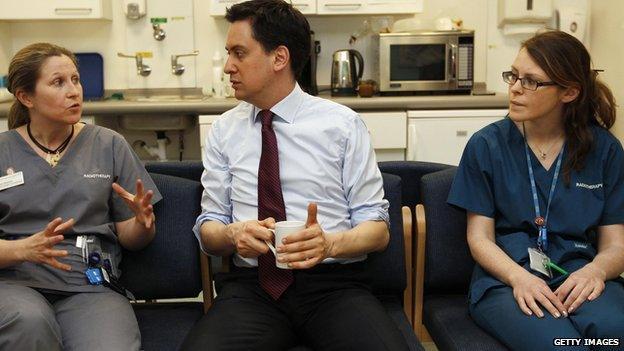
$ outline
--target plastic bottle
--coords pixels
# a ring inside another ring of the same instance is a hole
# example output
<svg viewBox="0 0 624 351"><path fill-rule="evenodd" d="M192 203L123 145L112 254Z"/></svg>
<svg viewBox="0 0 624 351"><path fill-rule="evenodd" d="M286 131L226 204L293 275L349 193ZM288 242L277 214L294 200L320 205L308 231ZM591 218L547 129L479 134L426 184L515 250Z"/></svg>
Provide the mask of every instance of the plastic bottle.
<svg viewBox="0 0 624 351"><path fill-rule="evenodd" d="M225 86L223 80L223 58L218 50L217 50L214 55L212 59L212 82L213 98L226 98Z"/></svg>
<svg viewBox="0 0 624 351"><path fill-rule="evenodd" d="M8 90L6 86L6 76L0 76L0 102L7 101L9 101L13 99L13 95L12 94L8 92Z"/></svg>

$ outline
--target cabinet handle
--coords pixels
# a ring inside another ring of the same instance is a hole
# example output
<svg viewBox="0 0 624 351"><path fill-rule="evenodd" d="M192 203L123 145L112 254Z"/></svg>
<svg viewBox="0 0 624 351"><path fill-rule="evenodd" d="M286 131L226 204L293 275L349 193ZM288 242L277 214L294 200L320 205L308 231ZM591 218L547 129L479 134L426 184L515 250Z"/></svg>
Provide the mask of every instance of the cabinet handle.
<svg viewBox="0 0 624 351"><path fill-rule="evenodd" d="M466 137L468 134L467 130L457 130L456 132L456 136L459 137Z"/></svg>
<svg viewBox="0 0 624 351"><path fill-rule="evenodd" d="M359 8L363 5L361 4L354 3L352 4L325 4L325 7L332 8L336 10L348 10L351 8Z"/></svg>
<svg viewBox="0 0 624 351"><path fill-rule="evenodd" d="M54 11L56 15L89 15L93 12L93 8L55 8Z"/></svg>
<svg viewBox="0 0 624 351"><path fill-rule="evenodd" d="M301 8L301 7L305 8L309 7L309 4L307 3L293 3L292 5L297 8Z"/></svg>

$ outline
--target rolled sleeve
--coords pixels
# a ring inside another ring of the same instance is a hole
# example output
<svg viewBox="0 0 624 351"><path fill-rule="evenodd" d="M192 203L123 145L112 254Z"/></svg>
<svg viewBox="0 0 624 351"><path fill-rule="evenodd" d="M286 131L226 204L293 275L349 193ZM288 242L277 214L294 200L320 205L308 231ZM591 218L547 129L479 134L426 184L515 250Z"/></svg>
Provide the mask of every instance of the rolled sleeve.
<svg viewBox="0 0 624 351"><path fill-rule="evenodd" d="M388 201L384 199L383 182L377 163L366 125L357 115L353 120L353 128L350 128L350 134L346 141L344 158L343 177L343 182L350 211L351 224L352 228L365 221L384 221L389 226Z"/></svg>
<svg viewBox="0 0 624 351"><path fill-rule="evenodd" d="M206 139L204 151L202 155L202 159L204 167L204 171L201 178L201 182L204 188L202 195L201 204L202 211L196 220L193 230L202 250L206 253L202 243L200 229L203 223L207 221L218 221L226 225L232 222L232 209L230 197L231 189L231 175L227 159L222 152L219 124L217 120L211 129L209 134Z"/></svg>

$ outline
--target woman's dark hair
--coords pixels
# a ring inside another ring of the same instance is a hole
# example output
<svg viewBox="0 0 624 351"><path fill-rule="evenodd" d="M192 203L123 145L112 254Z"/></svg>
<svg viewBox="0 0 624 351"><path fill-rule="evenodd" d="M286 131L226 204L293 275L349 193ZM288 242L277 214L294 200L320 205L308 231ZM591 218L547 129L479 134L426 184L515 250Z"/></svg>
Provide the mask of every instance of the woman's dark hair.
<svg viewBox="0 0 624 351"><path fill-rule="evenodd" d="M27 46L18 51L13 57L9 65L8 76L8 91L15 95L20 90L30 94L34 94L37 81L40 76L40 70L44 63L49 57L56 56L68 56L78 68L77 61L74 54L70 51L62 47L48 43L36 43ZM8 128L13 129L29 123L30 118L28 109L16 98L13 102L8 115Z"/></svg>
<svg viewBox="0 0 624 351"><path fill-rule="evenodd" d="M299 77L309 57L310 51L310 26L304 15L290 4L282 0L251 0L242 3L236 4L227 9L225 18L231 23L242 20L250 20L254 39L258 41L266 52L270 52L282 45L289 49L290 57L290 63L295 79Z"/></svg>
<svg viewBox="0 0 624 351"><path fill-rule="evenodd" d="M522 45L531 57L555 83L564 88L576 87L579 91L578 98L564 105L563 114L568 153L562 171L566 184L570 183L570 174L572 170L579 171L584 167L586 158L593 146L593 137L590 126L598 126L608 130L613 126L616 116L616 106L612 92L604 83L597 79L597 71L592 69L590 55L582 43L573 36L561 31L549 31L537 35L525 41Z"/></svg>

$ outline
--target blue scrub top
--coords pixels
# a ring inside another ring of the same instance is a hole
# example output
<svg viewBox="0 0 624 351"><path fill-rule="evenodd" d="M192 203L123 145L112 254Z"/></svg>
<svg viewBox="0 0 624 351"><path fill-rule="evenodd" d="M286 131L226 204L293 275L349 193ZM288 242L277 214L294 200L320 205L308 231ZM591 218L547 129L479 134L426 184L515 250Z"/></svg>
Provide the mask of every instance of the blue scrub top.
<svg viewBox="0 0 624 351"><path fill-rule="evenodd" d="M535 215L524 144L524 138L512 119L506 118L487 126L472 136L465 149L448 197L448 203L474 213L495 219L495 236L497 245L512 259L526 269L546 280L551 287L561 284L566 277L554 272L552 280L530 270L527 248L537 246L537 227L534 223ZM570 273L582 267L596 256L596 226L624 223L624 153L620 143L608 130L595 126L590 128L594 138L593 147L586 159L585 167L579 171L572 171L569 184L565 184L563 174L560 175L551 204L548 222L548 249L546 253L553 261ZM531 160L537 189L541 215L545 216L546 206L555 168L555 164L547 171L541 164L536 155L531 152ZM489 288L506 285L485 271L477 264L473 273L469 296L471 304L476 304ZM563 161L567 154L564 150Z"/></svg>

